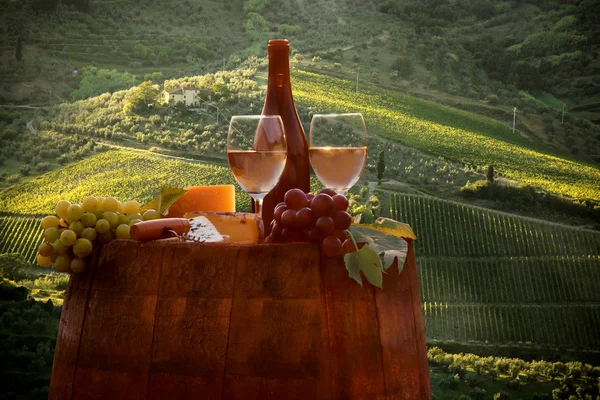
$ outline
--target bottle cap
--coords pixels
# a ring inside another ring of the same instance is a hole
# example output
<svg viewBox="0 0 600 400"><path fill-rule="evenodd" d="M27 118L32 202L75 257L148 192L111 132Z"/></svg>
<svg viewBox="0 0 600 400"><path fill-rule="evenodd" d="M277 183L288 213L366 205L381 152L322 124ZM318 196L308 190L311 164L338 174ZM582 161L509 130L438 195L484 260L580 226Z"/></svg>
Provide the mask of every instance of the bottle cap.
<svg viewBox="0 0 600 400"><path fill-rule="evenodd" d="M273 40L269 40L268 45L268 49L289 49L289 41L286 39L275 39Z"/></svg>

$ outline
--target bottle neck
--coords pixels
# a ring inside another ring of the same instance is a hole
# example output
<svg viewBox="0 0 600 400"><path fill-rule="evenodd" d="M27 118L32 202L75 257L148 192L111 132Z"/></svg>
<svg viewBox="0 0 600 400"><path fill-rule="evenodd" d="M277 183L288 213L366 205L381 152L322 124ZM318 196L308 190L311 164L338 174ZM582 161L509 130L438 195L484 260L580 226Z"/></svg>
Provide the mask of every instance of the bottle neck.
<svg viewBox="0 0 600 400"><path fill-rule="evenodd" d="M268 88L285 89L290 89L289 51L289 47L278 48L269 49L268 58L269 58L268 81Z"/></svg>

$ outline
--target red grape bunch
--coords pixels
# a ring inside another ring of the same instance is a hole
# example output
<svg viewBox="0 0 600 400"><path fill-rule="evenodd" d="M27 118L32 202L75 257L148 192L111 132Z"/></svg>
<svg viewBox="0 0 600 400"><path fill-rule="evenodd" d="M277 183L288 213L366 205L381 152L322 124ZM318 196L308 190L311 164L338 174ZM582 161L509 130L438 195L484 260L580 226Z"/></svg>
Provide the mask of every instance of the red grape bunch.
<svg viewBox="0 0 600 400"><path fill-rule="evenodd" d="M285 243L307 241L320 244L325 256L335 256L344 254L342 243L346 240L346 230L351 226L352 218L347 211L348 201L343 195L337 194L331 189L323 189L317 194L305 194L301 189L291 189L285 194L284 201L275 207L274 219L271 223L271 233L264 242L281 242Z"/></svg>

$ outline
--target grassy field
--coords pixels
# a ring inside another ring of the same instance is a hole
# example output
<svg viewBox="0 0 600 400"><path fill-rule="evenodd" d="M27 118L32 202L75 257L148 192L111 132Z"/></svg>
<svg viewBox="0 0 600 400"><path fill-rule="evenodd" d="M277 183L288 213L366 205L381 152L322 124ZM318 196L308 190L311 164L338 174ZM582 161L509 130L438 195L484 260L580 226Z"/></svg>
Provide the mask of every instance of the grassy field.
<svg viewBox="0 0 600 400"><path fill-rule="evenodd" d="M509 178L557 194L579 199L600 199L600 170L597 166L578 161L567 155L559 153L541 144L513 134L509 128L494 120L394 92L378 89L365 89L356 94L353 82L301 71L296 71L293 81L294 95L298 102L309 106L313 112L363 112L370 130L384 137L399 141L409 146L465 164L479 166L494 165L495 169Z"/></svg>

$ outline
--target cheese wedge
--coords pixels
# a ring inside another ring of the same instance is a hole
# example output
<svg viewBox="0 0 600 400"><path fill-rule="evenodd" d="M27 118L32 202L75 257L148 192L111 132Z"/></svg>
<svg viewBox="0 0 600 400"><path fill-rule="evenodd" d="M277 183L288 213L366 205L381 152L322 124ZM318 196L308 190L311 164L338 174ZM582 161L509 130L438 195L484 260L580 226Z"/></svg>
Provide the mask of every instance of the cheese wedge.
<svg viewBox="0 0 600 400"><path fill-rule="evenodd" d="M258 244L263 242L264 238L264 225L262 219L259 215L250 213L216 212L207 212L198 211L194 212L189 212L184 215L185 218L195 218L201 216L207 218L221 235L230 237L228 243L243 244Z"/></svg>
<svg viewBox="0 0 600 400"><path fill-rule="evenodd" d="M213 243L224 242L225 240L216 227L211 223L209 219L204 216L198 216L193 218L189 219L190 226L190 230L187 234L188 237L194 240L209 243Z"/></svg>

